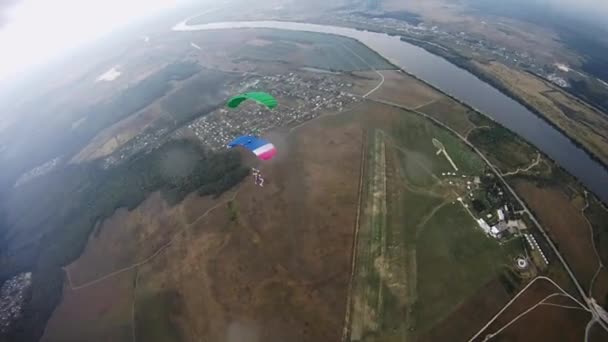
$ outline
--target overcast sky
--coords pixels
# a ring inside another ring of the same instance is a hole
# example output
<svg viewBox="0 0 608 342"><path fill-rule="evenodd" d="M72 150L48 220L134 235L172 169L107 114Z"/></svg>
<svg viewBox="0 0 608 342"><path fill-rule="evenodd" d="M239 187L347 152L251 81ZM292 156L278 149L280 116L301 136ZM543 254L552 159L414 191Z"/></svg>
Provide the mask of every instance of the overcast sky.
<svg viewBox="0 0 608 342"><path fill-rule="evenodd" d="M483 4L487 9L491 8L504 9L511 5L516 9L520 11L525 11L527 6L530 10L533 15L543 14L553 16L558 13L562 16L570 17L573 19L580 19L608 29L608 0L463 0L471 4ZM412 0L415 1L425 1L423 0ZM445 1L454 1L452 0L442 0Z"/></svg>
<svg viewBox="0 0 608 342"><path fill-rule="evenodd" d="M598 17L602 17L608 24L608 0L535 0L541 3L545 3L550 6L560 9L564 11L572 11L576 12L580 14L591 15Z"/></svg>
<svg viewBox="0 0 608 342"><path fill-rule="evenodd" d="M72 49L85 42L89 42L139 18L153 14L192 0L0 0L0 45L2 49L0 56L0 80L57 56L66 51ZM568 13L584 14L586 18L595 17L595 21L608 28L608 0L528 0ZM214 3L222 2L217 0L196 0L200 2L208 1ZM484 0L488 1L505 1L503 0Z"/></svg>
<svg viewBox="0 0 608 342"><path fill-rule="evenodd" d="M185 0L0 0L0 43L2 47L0 55L0 80L34 65L38 65L78 46L85 42L89 42L138 19L169 9L187 1Z"/></svg>

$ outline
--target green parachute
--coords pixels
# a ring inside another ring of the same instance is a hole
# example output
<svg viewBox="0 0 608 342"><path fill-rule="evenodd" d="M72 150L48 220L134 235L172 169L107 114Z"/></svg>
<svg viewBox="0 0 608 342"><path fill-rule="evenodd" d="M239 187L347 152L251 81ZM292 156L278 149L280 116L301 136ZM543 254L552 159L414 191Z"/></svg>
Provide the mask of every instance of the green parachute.
<svg viewBox="0 0 608 342"><path fill-rule="evenodd" d="M228 100L227 105L230 108L235 108L239 107L241 103L247 100L252 100L271 109L275 108L278 103L274 97L268 93L264 92L247 92L249 93L244 93L237 95L233 97Z"/></svg>

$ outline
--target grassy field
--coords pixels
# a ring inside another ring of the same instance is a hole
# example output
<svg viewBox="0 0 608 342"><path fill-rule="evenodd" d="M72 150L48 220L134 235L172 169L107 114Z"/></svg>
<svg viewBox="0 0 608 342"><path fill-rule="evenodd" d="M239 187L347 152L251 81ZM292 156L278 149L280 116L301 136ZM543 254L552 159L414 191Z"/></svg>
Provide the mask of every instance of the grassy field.
<svg viewBox="0 0 608 342"><path fill-rule="evenodd" d="M133 282L136 274L132 271L126 272L103 283L78 291L72 291L66 286L61 304L57 307L47 325L42 341L49 342L88 341L100 342L109 341L125 342L132 341L132 329L131 310L133 295Z"/></svg>
<svg viewBox="0 0 608 342"><path fill-rule="evenodd" d="M426 225L417 242L419 271L418 279L419 299L415 308L417 329L422 334L446 317L458 306L476 293L479 288L500 273L504 266L510 263L509 256L516 255L518 249L512 250L507 246L500 246L478 229L460 204L453 204L442 208Z"/></svg>
<svg viewBox="0 0 608 342"><path fill-rule="evenodd" d="M456 131L465 136L474 128L478 126L467 117L467 114L472 115L480 115L476 113L453 100L448 98L443 98L438 101L433 102L419 108L417 109L420 111L428 114L443 122ZM479 126L483 125L481 122Z"/></svg>
<svg viewBox="0 0 608 342"><path fill-rule="evenodd" d="M65 268L69 270L74 287L96 279L104 275L131 265L152 255L157 249L168 241L183 225L184 218L181 217L179 207L172 207L163 199L161 194L157 192L151 195L141 204L136 208L130 211L123 208L118 210L97 227L90 238L81 256L74 262ZM207 209L212 201L208 199L197 199L189 198L184 204L194 202L202 209Z"/></svg>
<svg viewBox="0 0 608 342"><path fill-rule="evenodd" d="M191 195L173 207L167 206L158 194L154 194L132 211L119 211L100 226L89 242L82 257L69 268L79 282L90 281L115 267L123 267L146 258L168 242L173 242L147 262L137 267L137 281L133 280L134 269L72 292L84 298L101 297L113 280L129 273L128 296L135 298L135 333L138 341L168 341L191 340L230 341L248 336L255 341L326 341L339 339L345 313L354 222L356 213L362 137L362 125L349 113L309 122L291 133L277 132L272 138L280 153L271 161L260 164L253 158L246 160L261 169L266 181L264 188L257 187L248 179L241 183L237 192L228 193L215 200ZM79 313L87 309L81 300L78 305L62 302L61 307L70 304L74 314L67 316L56 313L51 320L60 326L80 323ZM81 316L94 322L98 328L114 332L112 321L105 315ZM131 317L131 301L121 296L120 300L128 304L115 307L121 316ZM81 337L88 337L88 330L75 330Z"/></svg>
<svg viewBox="0 0 608 342"><path fill-rule="evenodd" d="M392 65L377 54L362 44L352 39L332 35L308 32L281 30L259 30L259 34L232 54L233 58L241 60L282 62L335 71L355 71L375 69L395 69Z"/></svg>
<svg viewBox="0 0 608 342"><path fill-rule="evenodd" d="M416 108L433 102L443 98L443 95L433 89L401 71L395 71L389 70L380 72L384 77L384 82L379 90L371 95L372 99L384 100L391 102L410 108ZM378 75L367 72L367 74L377 79Z"/></svg>
<svg viewBox="0 0 608 342"><path fill-rule="evenodd" d="M510 300L511 295L497 277L481 287L477 289L476 293L471 296L454 310L441 322L428 331L417 338L418 341L442 341L451 340L458 336L462 336L462 340L467 339L474 335L487 321L493 315Z"/></svg>
<svg viewBox="0 0 608 342"><path fill-rule="evenodd" d="M557 87L530 74L515 70L498 63L482 64L477 62L477 66L495 78L514 94L525 101L538 111L548 120L590 151L602 161L608 164L608 120L604 114L570 96Z"/></svg>
<svg viewBox="0 0 608 342"><path fill-rule="evenodd" d="M441 141L454 161L469 177L483 173L484 165L475 154L454 137L415 114L375 105L376 117L368 127L368 149L357 252L357 265L354 278L350 332L350 341L394 341L424 336L487 284L500 275L513 256L521 252L521 245L517 242L501 245L483 234L469 214L456 199L460 189L442 179L441 171L451 171L451 166L442 155L437 155L431 140L435 138Z"/></svg>
<svg viewBox="0 0 608 342"><path fill-rule="evenodd" d="M482 173L485 165L477 155L465 147L457 137L415 114L404 112L399 121L395 122L391 129L390 133L391 139L395 142L398 147L415 152L414 154L420 156L421 163L435 176L440 175L442 171L451 171L450 164L443 158L436 158L437 148L433 145L432 140L434 138L440 141L461 172L469 175ZM432 162L422 162L424 158L431 159L436 159Z"/></svg>

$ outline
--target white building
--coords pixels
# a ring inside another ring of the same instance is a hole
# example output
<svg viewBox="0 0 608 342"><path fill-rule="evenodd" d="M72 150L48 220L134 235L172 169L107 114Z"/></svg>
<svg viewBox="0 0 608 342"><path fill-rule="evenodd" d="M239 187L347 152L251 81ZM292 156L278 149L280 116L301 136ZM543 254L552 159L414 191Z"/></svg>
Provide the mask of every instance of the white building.
<svg viewBox="0 0 608 342"><path fill-rule="evenodd" d="M498 220L501 221L505 220L505 216L503 210L501 209L497 209L497 212Z"/></svg>
<svg viewBox="0 0 608 342"><path fill-rule="evenodd" d="M481 218L477 220L477 222L480 227L486 234L490 234L491 228L485 221L485 220Z"/></svg>

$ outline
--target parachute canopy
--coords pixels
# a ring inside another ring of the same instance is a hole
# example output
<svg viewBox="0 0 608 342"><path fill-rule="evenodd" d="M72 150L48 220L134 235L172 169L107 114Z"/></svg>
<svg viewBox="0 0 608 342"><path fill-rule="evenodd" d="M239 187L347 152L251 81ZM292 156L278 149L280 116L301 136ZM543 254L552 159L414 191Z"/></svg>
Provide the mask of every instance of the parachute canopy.
<svg viewBox="0 0 608 342"><path fill-rule="evenodd" d="M264 92L250 92L248 93L244 93L237 95L233 97L228 100L227 105L230 108L237 108L243 102L247 100L252 100L257 102L260 104L264 105L270 109L272 109L276 107L278 103L274 97L268 93Z"/></svg>
<svg viewBox="0 0 608 342"><path fill-rule="evenodd" d="M255 154L259 159L264 160L269 160L273 158L276 154L276 150L275 146L271 143L263 139L253 136L249 136L245 135L237 138L228 144L227 146L231 148L241 146L249 150Z"/></svg>

